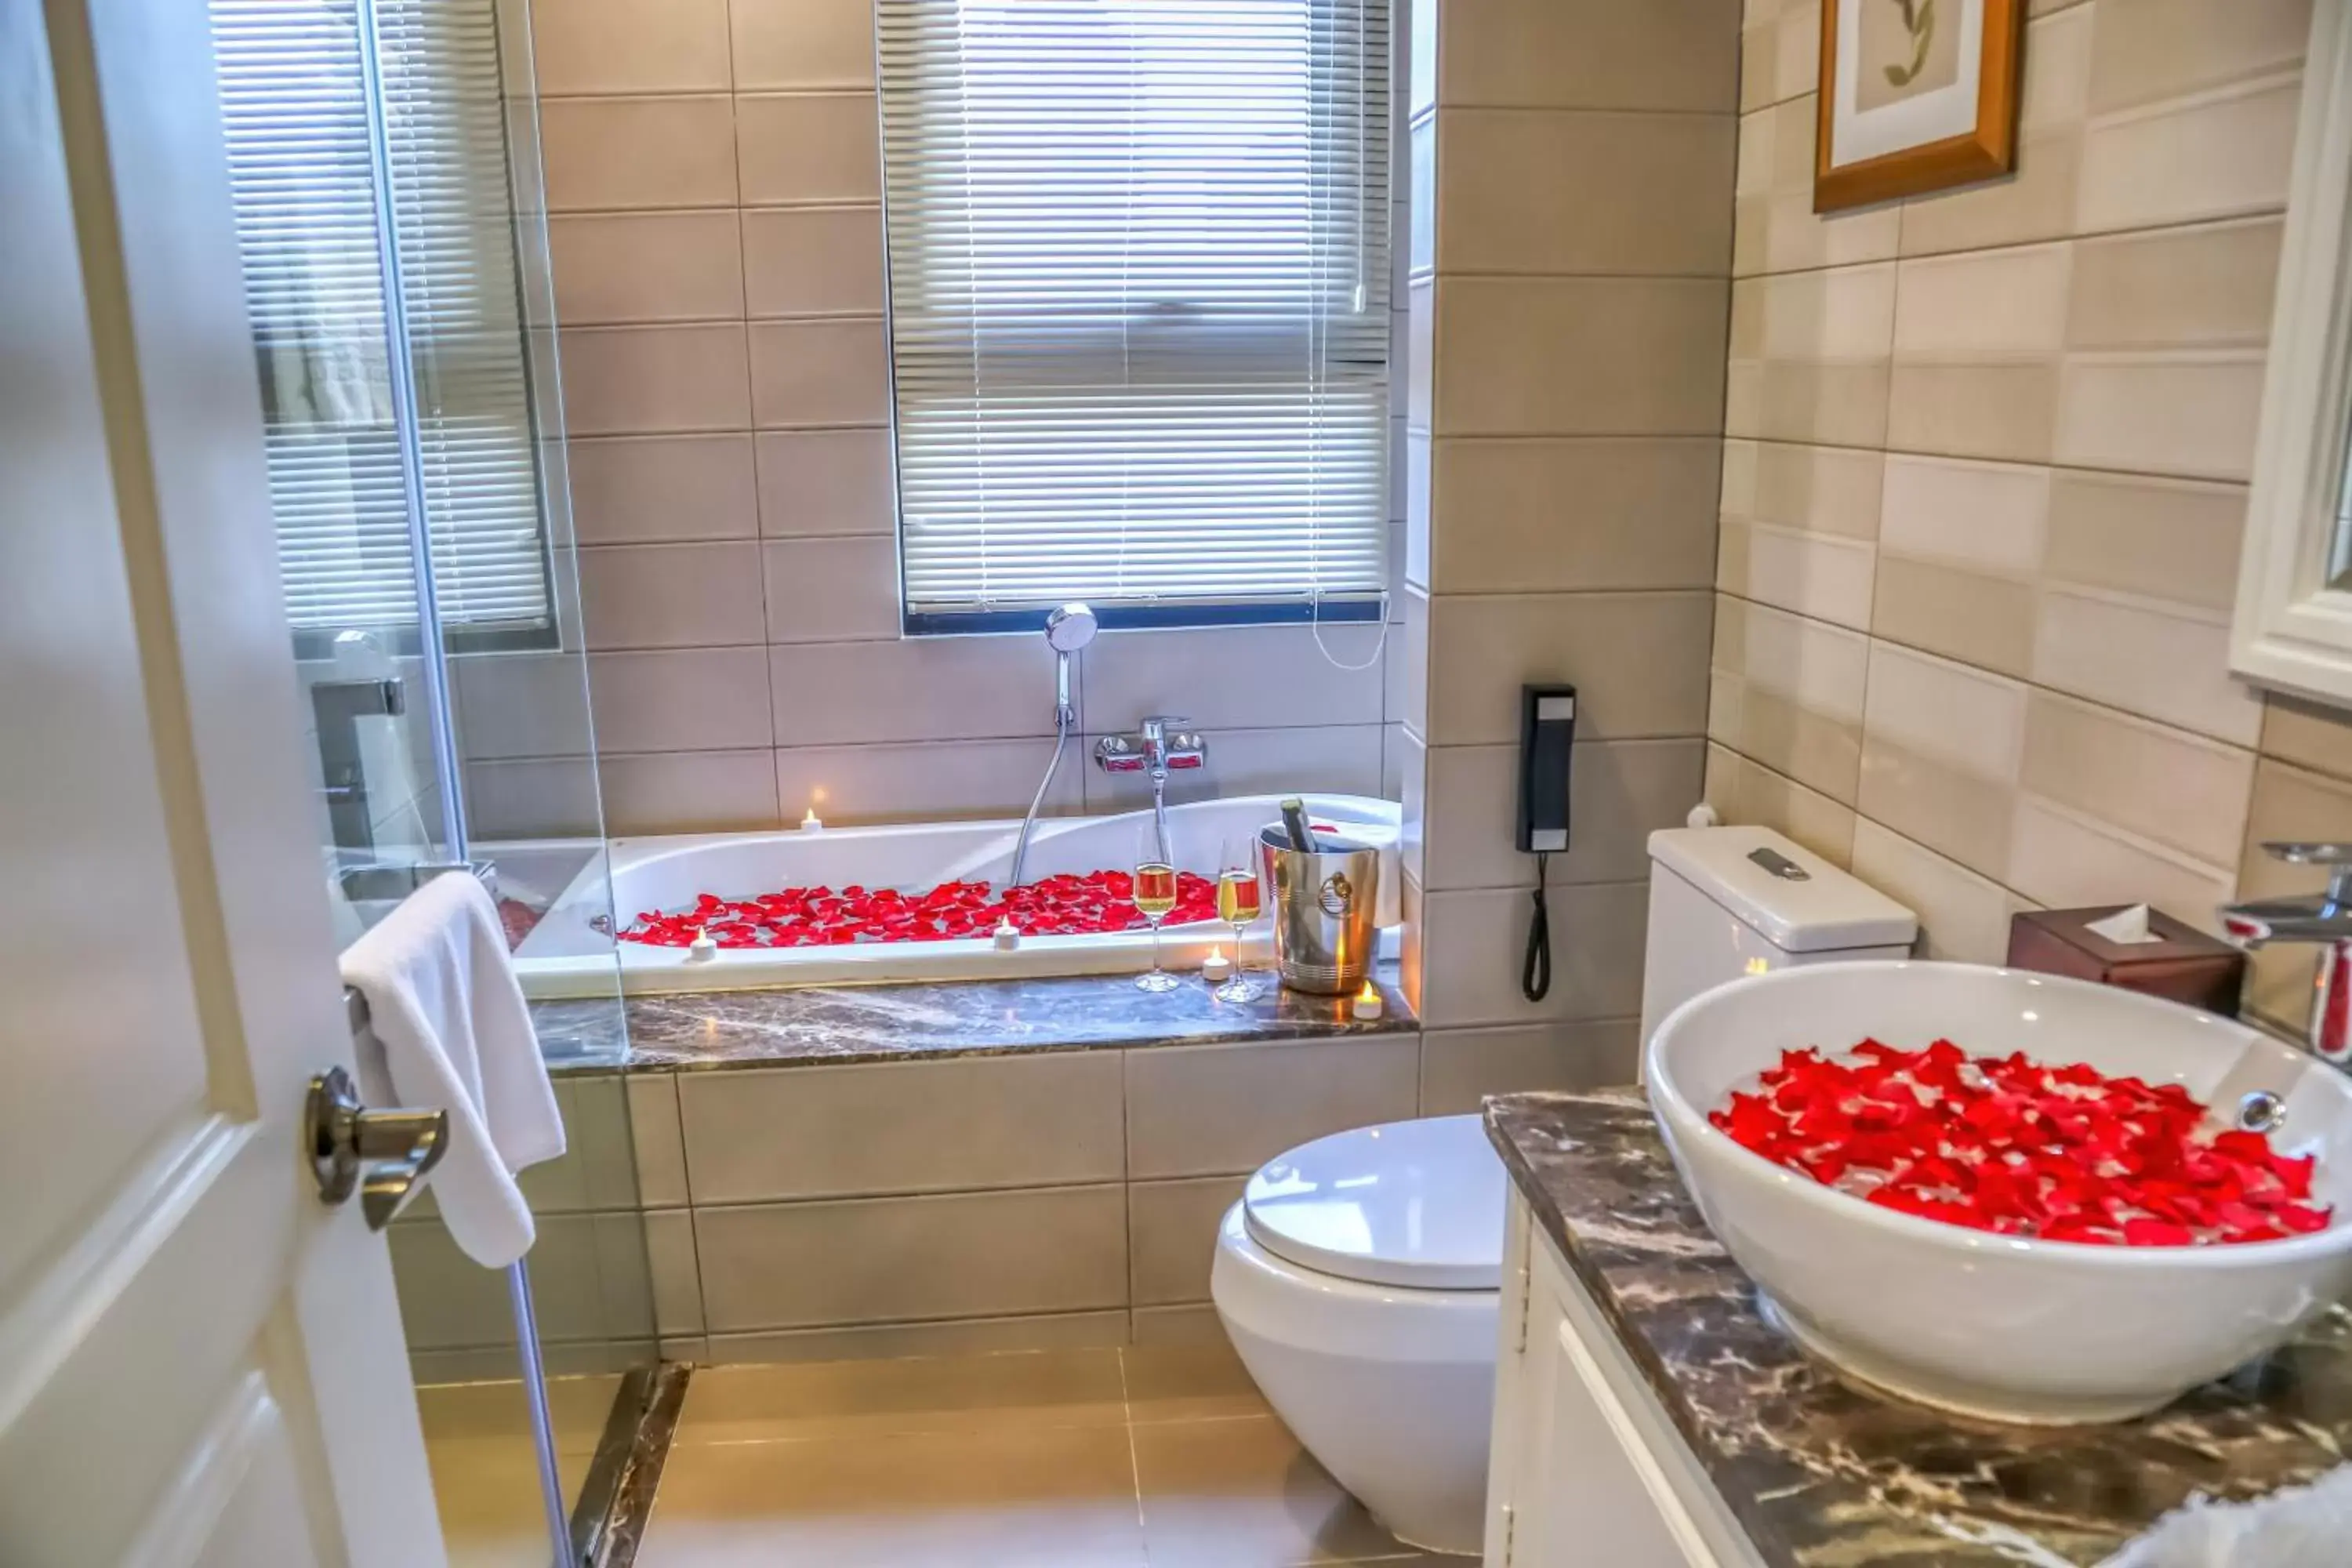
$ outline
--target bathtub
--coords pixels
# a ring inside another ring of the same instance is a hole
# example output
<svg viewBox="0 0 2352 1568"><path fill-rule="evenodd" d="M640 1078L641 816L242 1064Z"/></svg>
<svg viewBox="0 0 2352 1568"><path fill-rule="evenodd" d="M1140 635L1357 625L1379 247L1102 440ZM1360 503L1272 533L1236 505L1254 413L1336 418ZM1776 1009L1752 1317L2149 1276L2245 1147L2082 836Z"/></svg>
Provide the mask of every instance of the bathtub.
<svg viewBox="0 0 2352 1568"><path fill-rule="evenodd" d="M601 921L609 876L614 926L625 931L643 912L679 909L705 891L732 898L808 885L921 888L952 879L997 881L1008 874L1021 822L1003 820L792 831L616 838L582 868L514 953L526 994L541 999L611 994L617 949L621 986L628 994L679 993L809 984L875 984L1141 972L1150 963L1149 931L1024 938L1016 951L1001 952L987 939L720 952L698 960L682 950L615 941ZM1029 853L1029 878L1130 868L1151 816L1148 810L1098 817L1043 819L1037 825ZM1278 796L1256 795L1169 807L1171 849L1178 868L1213 878L1227 837L1250 840L1262 826L1278 820ZM1401 919L1400 806L1356 795L1304 796L1311 818L1381 849L1379 921L1388 947ZM1168 968L1196 968L1213 945L1233 951L1232 928L1213 923L1163 928L1162 962ZM1272 963L1268 922L1262 920L1248 934L1244 955L1262 967Z"/></svg>

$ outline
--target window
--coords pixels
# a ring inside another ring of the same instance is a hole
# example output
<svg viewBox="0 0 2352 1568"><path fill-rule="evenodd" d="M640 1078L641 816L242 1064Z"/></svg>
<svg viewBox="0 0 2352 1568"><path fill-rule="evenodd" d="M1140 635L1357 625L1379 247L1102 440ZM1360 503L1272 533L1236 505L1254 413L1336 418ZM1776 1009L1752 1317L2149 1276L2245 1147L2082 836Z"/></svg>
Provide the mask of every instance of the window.
<svg viewBox="0 0 2352 1568"><path fill-rule="evenodd" d="M905 605L910 631L1030 625L1041 608L1085 598L1113 626L1376 616L1386 583L1389 312L1389 102L1387 0L881 0L878 6Z"/></svg>
<svg viewBox="0 0 2352 1568"><path fill-rule="evenodd" d="M429 539L434 594L445 629L458 646L542 646L553 640L548 555L521 321L492 0L214 0L211 10L240 252L262 380L268 472L288 608L298 637L417 625L413 518ZM414 417L405 430L389 344L404 347ZM389 174L389 204L378 205L377 158ZM386 213L396 242L389 258L378 243ZM370 82L366 26L373 25L376 70Z"/></svg>

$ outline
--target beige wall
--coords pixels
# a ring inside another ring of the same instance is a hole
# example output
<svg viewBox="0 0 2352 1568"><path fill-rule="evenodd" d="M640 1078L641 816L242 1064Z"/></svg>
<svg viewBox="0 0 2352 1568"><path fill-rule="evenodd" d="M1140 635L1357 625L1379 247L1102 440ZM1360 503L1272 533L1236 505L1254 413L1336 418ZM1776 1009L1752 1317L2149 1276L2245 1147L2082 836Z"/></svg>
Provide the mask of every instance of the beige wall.
<svg viewBox="0 0 2352 1568"><path fill-rule="evenodd" d="M1742 79L1733 303L1706 789L1729 817L1777 826L1918 908L1931 953L1998 959L2013 910L2146 899L2195 921L2238 890L2308 887L2247 855L2264 837L2352 834L2352 731L2263 698L2227 676L2226 647L2311 0L2036 0L2029 26L2020 173L1979 188L1821 219L1811 215L1818 6L1748 0ZM2293 1016L2302 963L2264 960L2266 1008Z"/></svg>
<svg viewBox="0 0 2352 1568"><path fill-rule="evenodd" d="M1641 994L1648 831L1678 823L1701 795L1736 130L1738 0L1422 0L1414 15L1412 326L1412 367L1407 489L1408 660L1398 704L1410 827L1408 977L1426 1027L1424 1050L1488 1092L1629 1077ZM1580 687L1572 850L1549 869L1555 982L1545 1003L1528 1005L1518 989L1535 864L1513 848L1519 685L1565 679Z"/></svg>
<svg viewBox="0 0 2352 1568"><path fill-rule="evenodd" d="M614 834L764 827L796 819L820 790L834 822L1016 813L1027 805L1052 747L1052 662L1040 636L900 639L871 0L541 0L533 8L543 149L582 585L606 823ZM1312 788L1379 793L1383 780L1381 669L1337 670L1302 628L1106 634L1084 659L1079 704L1088 731L1118 732L1150 712L1189 713L1210 734L1209 769L1177 792ZM561 659L468 659L458 670L476 831L485 836L588 826L580 771L553 760L576 743L534 719L564 679ZM1133 805L1136 789L1068 758L1050 806L1064 811ZM1374 630L1341 626L1325 639L1350 665L1371 655Z"/></svg>

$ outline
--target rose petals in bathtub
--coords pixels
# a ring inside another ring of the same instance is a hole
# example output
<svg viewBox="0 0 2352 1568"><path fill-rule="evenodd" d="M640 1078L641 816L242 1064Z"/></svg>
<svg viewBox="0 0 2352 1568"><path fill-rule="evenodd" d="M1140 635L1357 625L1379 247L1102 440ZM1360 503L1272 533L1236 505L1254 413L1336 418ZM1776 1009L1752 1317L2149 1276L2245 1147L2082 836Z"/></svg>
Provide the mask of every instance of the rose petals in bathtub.
<svg viewBox="0 0 2352 1568"><path fill-rule="evenodd" d="M787 888L733 901L703 892L684 910L642 912L621 939L648 946L686 947L705 929L722 949L791 948L871 942L929 942L982 937L1003 921L1029 935L1090 935L1138 929L1145 922L1131 902L1132 877L1126 871L1106 870L1082 875L1065 873L1002 892L982 882L950 881L919 891L863 886ZM1169 918L1171 924L1204 922L1215 919L1214 884L1192 873L1180 873L1178 904Z"/></svg>

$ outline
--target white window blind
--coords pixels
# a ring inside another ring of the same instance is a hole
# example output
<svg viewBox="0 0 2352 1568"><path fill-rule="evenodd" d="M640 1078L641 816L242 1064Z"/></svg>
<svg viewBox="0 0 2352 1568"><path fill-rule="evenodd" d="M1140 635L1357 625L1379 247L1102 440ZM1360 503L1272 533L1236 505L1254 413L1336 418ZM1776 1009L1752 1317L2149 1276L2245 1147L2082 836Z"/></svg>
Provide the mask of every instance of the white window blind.
<svg viewBox="0 0 2352 1568"><path fill-rule="evenodd" d="M430 545L437 609L453 636L543 642L551 632L548 562L525 363L493 0L375 0L378 69L400 278L395 301L382 262L360 19L353 0L214 0L211 8L240 249L262 376L271 494L290 617L299 633L415 625L418 616L400 421L386 342L405 339L414 390L416 499ZM387 334L387 301L400 313L402 332Z"/></svg>
<svg viewBox="0 0 2352 1568"><path fill-rule="evenodd" d="M909 626L931 630L1083 597L1114 623L1330 615L1365 608L1385 588L1389 324L1388 0L878 0L904 588Z"/></svg>

